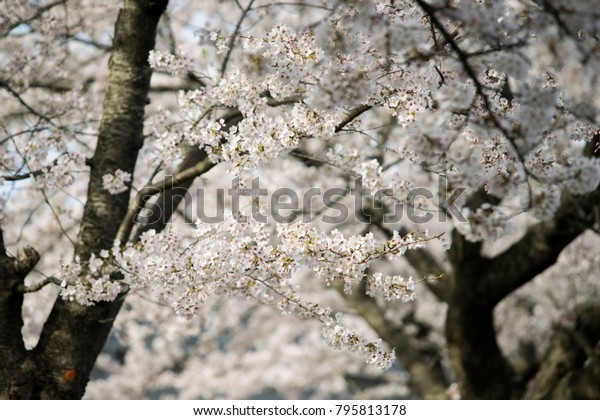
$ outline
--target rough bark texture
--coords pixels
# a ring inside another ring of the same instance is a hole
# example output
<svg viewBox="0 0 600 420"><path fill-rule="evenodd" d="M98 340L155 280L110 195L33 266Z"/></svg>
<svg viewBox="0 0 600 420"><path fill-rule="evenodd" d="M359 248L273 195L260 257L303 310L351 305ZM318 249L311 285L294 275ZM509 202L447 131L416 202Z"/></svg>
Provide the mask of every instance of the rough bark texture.
<svg viewBox="0 0 600 420"><path fill-rule="evenodd" d="M15 257L8 256L4 247L2 235L0 230L0 352L1 356L0 367L0 398L7 399L28 398L34 385L32 379L35 366L28 356L21 334L23 323L21 312L23 300L23 294L17 289L24 284L24 278L33 268L40 258L38 253L31 247L26 247Z"/></svg>
<svg viewBox="0 0 600 420"><path fill-rule="evenodd" d="M480 255L481 244L470 243L455 231L449 256L453 267L450 296L446 324L446 337L452 369L463 399L490 399L521 398L521 393L516 384L516 376L505 360L497 344L493 318L494 307L506 296L554 264L563 249L595 222L594 216L600 206L600 189L577 199L567 195L553 220L532 226L523 237L504 252L491 259ZM540 366L540 371L547 369L544 365L549 359ZM585 375L593 375L590 367Z"/></svg>
<svg viewBox="0 0 600 420"><path fill-rule="evenodd" d="M484 399L505 399L510 397L512 391L511 382L511 372L498 347L493 321L493 305L481 291L480 286L481 275L485 269L485 260L480 256L481 244L468 242L455 230L452 239L452 248L449 256L453 267L450 296L446 322L446 335L448 350L453 372L458 383L462 398L469 399L479 398Z"/></svg>
<svg viewBox="0 0 600 420"><path fill-rule="evenodd" d="M91 163L92 170L84 216L77 243L76 254L84 258L95 252L112 246L112 242L127 208L129 197L128 191L117 195L112 195L102 187L102 176L107 173L114 173L118 168L132 173L137 158L137 154L143 143L144 108L148 101L148 94L151 72L148 62L149 51L154 47L156 28L159 19L167 4L166 0L157 1L129 0L120 12L116 25L113 52L109 62L110 73L104 105L97 148Z"/></svg>
<svg viewBox="0 0 600 420"><path fill-rule="evenodd" d="M83 260L103 249L110 248L127 208L130 190L114 196L102 188L102 176L120 169L133 173L138 152L143 143L144 108L147 102L151 73L148 63L148 52L154 48L157 24L169 0L126 0L117 19L110 63L110 71L97 147L91 162L91 173L87 200L75 252ZM30 352L24 349L20 331L22 323L21 316L22 294L16 293L16 288L37 261L31 249L25 249L24 258L12 259L3 256L0 262L1 277L0 307L2 311L2 346L8 350L0 362L0 396L8 398L33 398L73 399L82 397L97 355L101 351L122 303L122 299L109 303L101 303L88 308L58 298L44 327L37 347Z"/></svg>

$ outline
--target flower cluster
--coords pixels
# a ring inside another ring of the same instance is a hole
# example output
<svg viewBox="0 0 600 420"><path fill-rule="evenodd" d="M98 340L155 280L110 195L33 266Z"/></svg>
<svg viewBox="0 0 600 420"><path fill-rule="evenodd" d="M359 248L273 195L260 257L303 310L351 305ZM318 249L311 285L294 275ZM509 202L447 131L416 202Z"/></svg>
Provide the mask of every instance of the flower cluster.
<svg viewBox="0 0 600 420"><path fill-rule="evenodd" d="M365 354L367 357L367 363L377 365L379 369L386 370L390 368L395 358L394 351L389 352L384 350L382 340L372 341L366 340L355 332L345 327L341 324L341 315L336 313L336 316L327 318L322 327L323 336L330 345L337 349L344 349Z"/></svg>
<svg viewBox="0 0 600 420"><path fill-rule="evenodd" d="M294 106L290 114L289 119L290 126L297 132L319 139L326 139L332 137L335 131L339 118L335 113L310 109L305 105L297 102Z"/></svg>
<svg viewBox="0 0 600 420"><path fill-rule="evenodd" d="M323 57L323 52L316 44L314 34L309 31L301 33L297 33L289 27L284 25L277 25L262 37L249 37L244 40L243 49L255 60L266 60L271 70L266 79L269 91L276 98L282 98L294 94L298 88L300 82L314 80L315 64Z"/></svg>
<svg viewBox="0 0 600 420"><path fill-rule="evenodd" d="M101 301L114 301L123 290L120 283L110 278L110 273L114 268L107 264L103 258L98 258L93 253L87 263L82 263L78 257L73 262L61 262L61 268L59 274L61 281L60 290L60 294L62 298L70 301L74 301L82 305L89 306Z"/></svg>
<svg viewBox="0 0 600 420"><path fill-rule="evenodd" d="M384 243L376 241L372 233L361 236L356 235L346 238L342 232L334 229L329 236L315 228L311 228L300 222L284 225L279 225L279 237L282 243L278 248L286 260L293 261L295 265L305 265L311 267L317 276L329 284L336 281L343 282L345 293L351 293L354 286L363 280L364 272L371 262L384 256L390 259L398 258L411 249L423 247L428 239L424 239L413 233L403 237L396 233ZM373 288L373 292L378 291L383 292L385 288Z"/></svg>
<svg viewBox="0 0 600 420"><path fill-rule="evenodd" d="M415 300L415 283L410 276L408 280L406 280L401 276L385 276L381 273L376 273L367 277L367 295L374 296L382 295L385 300L400 300L405 303Z"/></svg>
<svg viewBox="0 0 600 420"><path fill-rule="evenodd" d="M181 77L186 75L193 69L194 63L191 58L182 53L176 56L169 52L153 50L150 52L148 60L151 67L158 71L163 71Z"/></svg>
<svg viewBox="0 0 600 420"><path fill-rule="evenodd" d="M187 239L173 229L158 234L151 230L143 234L138 244L115 245L111 252L103 251L101 260L93 256L86 265L80 263L64 264L61 273L63 281L62 297L90 305L93 301L114 299L122 289L120 283L111 281L107 269L118 270L123 277L121 282L134 291L149 292L157 299L172 306L178 315L188 318L194 317L211 294L235 294L252 297L267 303L275 303L284 312L317 319L322 323L326 337L336 347L341 346L367 354L370 363L376 363L381 367L389 367L392 356L382 350L381 343L368 342L355 333L347 330L333 319L329 309L305 302L298 294L291 281L294 274L302 267L308 267L327 283L340 282L348 294L354 285L366 280L370 295L381 295L387 300L397 299L408 301L414 298L414 282L410 278L407 282L400 276L384 277L379 273L365 277L365 269L374 261L382 257L397 258L410 249L424 246L426 240L413 233L402 238L397 232L388 241L379 242L371 235L345 237L339 230L328 234L301 222L278 226L278 241L273 243L268 225L256 223L241 224L231 217L219 225L198 224L194 238Z"/></svg>
<svg viewBox="0 0 600 420"><path fill-rule="evenodd" d="M105 189L111 194L116 195L128 190L128 188L126 184L131 182L132 175L120 169L117 169L114 174L106 174L102 176L103 188Z"/></svg>

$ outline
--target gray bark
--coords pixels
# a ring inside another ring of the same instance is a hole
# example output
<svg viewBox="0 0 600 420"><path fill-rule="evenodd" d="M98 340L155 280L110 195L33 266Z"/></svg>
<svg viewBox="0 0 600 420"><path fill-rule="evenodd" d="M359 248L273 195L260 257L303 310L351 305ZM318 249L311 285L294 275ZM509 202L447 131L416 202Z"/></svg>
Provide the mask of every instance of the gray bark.
<svg viewBox="0 0 600 420"><path fill-rule="evenodd" d="M148 59L149 51L154 48L157 24L169 0L125 0L116 22L112 53L109 64L110 70L96 152L90 162L91 171L87 200L74 253L84 261L92 254L111 247L120 224L127 210L130 190L113 196L102 187L102 176L118 169L133 173L139 150L143 143L144 108L146 104L151 75ZM38 345L31 352L24 349L20 330L22 325L21 310L23 296L16 291L26 274L37 262L32 249L25 249L23 258L0 257L0 307L2 311L2 335L6 337L0 343L4 354L10 355L0 359L0 398L28 398L74 399L83 397L90 372L108 336L123 300L86 307L58 298L44 326ZM64 376L71 371L75 373L75 377Z"/></svg>

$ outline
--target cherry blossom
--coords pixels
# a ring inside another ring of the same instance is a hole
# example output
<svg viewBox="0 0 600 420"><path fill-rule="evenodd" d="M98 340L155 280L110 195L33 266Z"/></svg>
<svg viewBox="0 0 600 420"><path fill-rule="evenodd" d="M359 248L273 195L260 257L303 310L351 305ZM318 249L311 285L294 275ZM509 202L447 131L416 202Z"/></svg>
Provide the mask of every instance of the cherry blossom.
<svg viewBox="0 0 600 420"><path fill-rule="evenodd" d="M86 337L85 343L108 341L109 350L98 357L97 368L111 376L90 382L89 398L128 397L245 398L264 396L275 388L282 396L336 398L369 395L352 391L351 375L374 375L384 384L393 379L399 394L431 398L587 398L576 385L568 392L543 380L554 373L544 351L558 347L557 333L591 341L572 349L571 378L586 376L598 341L584 328L597 288L598 189L600 184L600 78L599 19L595 1L342 0L279 2L256 0L211 2L191 0L100 4L86 0L8 1L0 4L0 260L8 289L0 305L24 300L18 320L3 326L34 352L7 349L5 353L25 358L45 351L55 337L73 337L73 332L51 329L72 325L59 317L81 310L73 319L102 320L98 337ZM39 396L82 397L93 366L67 382L31 386ZM26 359L11 360L6 389L14 389L16 376L39 379L24 368ZM75 360L75 345L65 339L60 352ZM59 367L34 362L49 379ZM238 371L248 372L236 390L230 386ZM497 383L481 385L476 378L483 372ZM382 385L373 396L398 396ZM205 372L207 384L195 384L198 370ZM273 217L279 205L286 217ZM87 350L96 359L100 347Z"/></svg>

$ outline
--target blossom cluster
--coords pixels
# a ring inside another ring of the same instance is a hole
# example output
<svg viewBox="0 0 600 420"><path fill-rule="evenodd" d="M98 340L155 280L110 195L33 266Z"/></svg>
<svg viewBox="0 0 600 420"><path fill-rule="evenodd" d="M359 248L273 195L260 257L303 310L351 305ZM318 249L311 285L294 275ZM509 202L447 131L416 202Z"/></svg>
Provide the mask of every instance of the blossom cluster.
<svg viewBox="0 0 600 420"><path fill-rule="evenodd" d="M323 51L316 45L314 33L307 31L298 33L286 25L278 25L262 36L258 37L250 36L245 39L242 46L247 54L249 54L255 66L260 64L264 59L269 70L266 77L267 87L274 98L284 98L296 93L301 83L314 80L314 75L318 74L316 65L323 57Z"/></svg>
<svg viewBox="0 0 600 420"><path fill-rule="evenodd" d="M87 263L82 263L78 257L73 262L61 262L61 267L59 273L61 284L60 294L62 298L70 301L74 301L85 306L89 306L101 301L114 301L123 290L120 282L110 279L111 267L105 263L103 256L97 257L93 253Z"/></svg>
<svg viewBox="0 0 600 420"><path fill-rule="evenodd" d="M365 354L367 355L367 363L375 364L381 369L386 370L390 368L395 358L394 352L388 352L384 350L382 340L380 339L373 342L369 342L355 332L345 327L341 324L341 316L338 312L334 318L329 317L323 324L323 335L327 342L333 347L339 349L344 349Z"/></svg>
<svg viewBox="0 0 600 420"><path fill-rule="evenodd" d="M114 195L121 193L128 190L127 183L131 182L131 174L124 171L120 169L117 169L114 174L105 174L102 178L103 186L109 193Z"/></svg>
<svg viewBox="0 0 600 420"><path fill-rule="evenodd" d="M413 186L430 188L440 179L448 180L448 189L463 187L486 196L478 208L467 208L466 195L458 200L467 221L449 224L468 240L493 242L514 230L516 215L525 212L540 220L552 220L566 193L577 196L597 191L600 181L600 160L588 151L600 125L600 91L597 6L593 0L562 1L548 0L531 7L520 1L427 0L422 2L398 0L303 2L247 2L248 11L236 11L240 24L233 26L229 2L191 2L175 5L147 60L155 73L145 129L149 164L103 174L102 185L111 195L126 192L133 179L143 183L155 175L149 168L171 169L193 148L202 149L222 172L201 182L212 183L227 170L294 180L294 186L347 185L349 176L360 176L365 189L389 188L402 204ZM116 5L76 0L77 7L62 7L64 2L22 2L10 0L0 4L0 97L3 101L0 147L1 219L8 244L16 237L46 249L50 256L40 263L62 280L61 296L84 305L116 298L127 289L172 307L185 319L197 316L212 296L252 298L298 316L317 319L329 344L363 353L370 361L387 368L392 357L381 344L347 328L333 312L305 298L295 276L305 269L323 285L339 285L349 294L359 284L382 305L389 301L409 302L415 298L415 281L408 276L378 272L377 261L398 259L409 249L423 246L426 240L414 235L378 239L372 234L351 235L363 227L340 226L330 231L304 223L269 225L236 223L232 218L218 225L199 225L188 234L172 229L145 232L138 241L119 244L88 261L63 262L58 268L47 262L71 245L73 228L79 224L87 186L86 158L93 155L102 109L106 61ZM199 41L190 33L200 15L211 37ZM13 182L26 187L11 188Z"/></svg>
<svg viewBox="0 0 600 420"><path fill-rule="evenodd" d="M152 68L158 71L164 71L177 76L184 76L193 70L193 60L182 53L178 55L174 55L168 52L154 50L150 52L148 60Z"/></svg>
<svg viewBox="0 0 600 420"><path fill-rule="evenodd" d="M415 300L415 283L410 276L408 280L406 280L401 276L385 276L381 273L376 273L368 277L367 282L367 294L373 296L382 295L385 300L400 300L404 303Z"/></svg>
<svg viewBox="0 0 600 420"><path fill-rule="evenodd" d="M173 307L179 316L193 318L210 295L232 294L252 297L266 303L275 304L284 312L317 319L322 323L326 339L336 347L341 346L366 354L370 363L377 363L381 368L389 367L393 355L384 351L380 342L366 341L356 333L345 329L331 313L329 309L307 302L300 297L292 280L294 274L303 267L311 268L317 277L328 284L339 282L347 293L352 293L352 287L365 280L370 296L382 295L386 300L399 299L406 302L414 299L414 282L398 276L384 276L380 273L365 276L365 271L372 262L383 257L398 258L410 249L423 247L426 241L415 233L402 237L396 232L388 241L376 241L372 234L347 237L337 230L327 234L302 222L278 225L277 241L273 242L269 226L255 222L246 224L239 223L230 216L224 223L217 225L198 224L194 238L187 239L172 228L159 234L152 230L144 233L137 244L116 244L110 252L104 250L100 258L93 256L86 265L78 261L62 265L61 275L63 282L61 293L63 297L84 304L116 298L125 283L130 290L149 293L156 299ZM110 280L111 270L118 272L123 279L118 282Z"/></svg>

